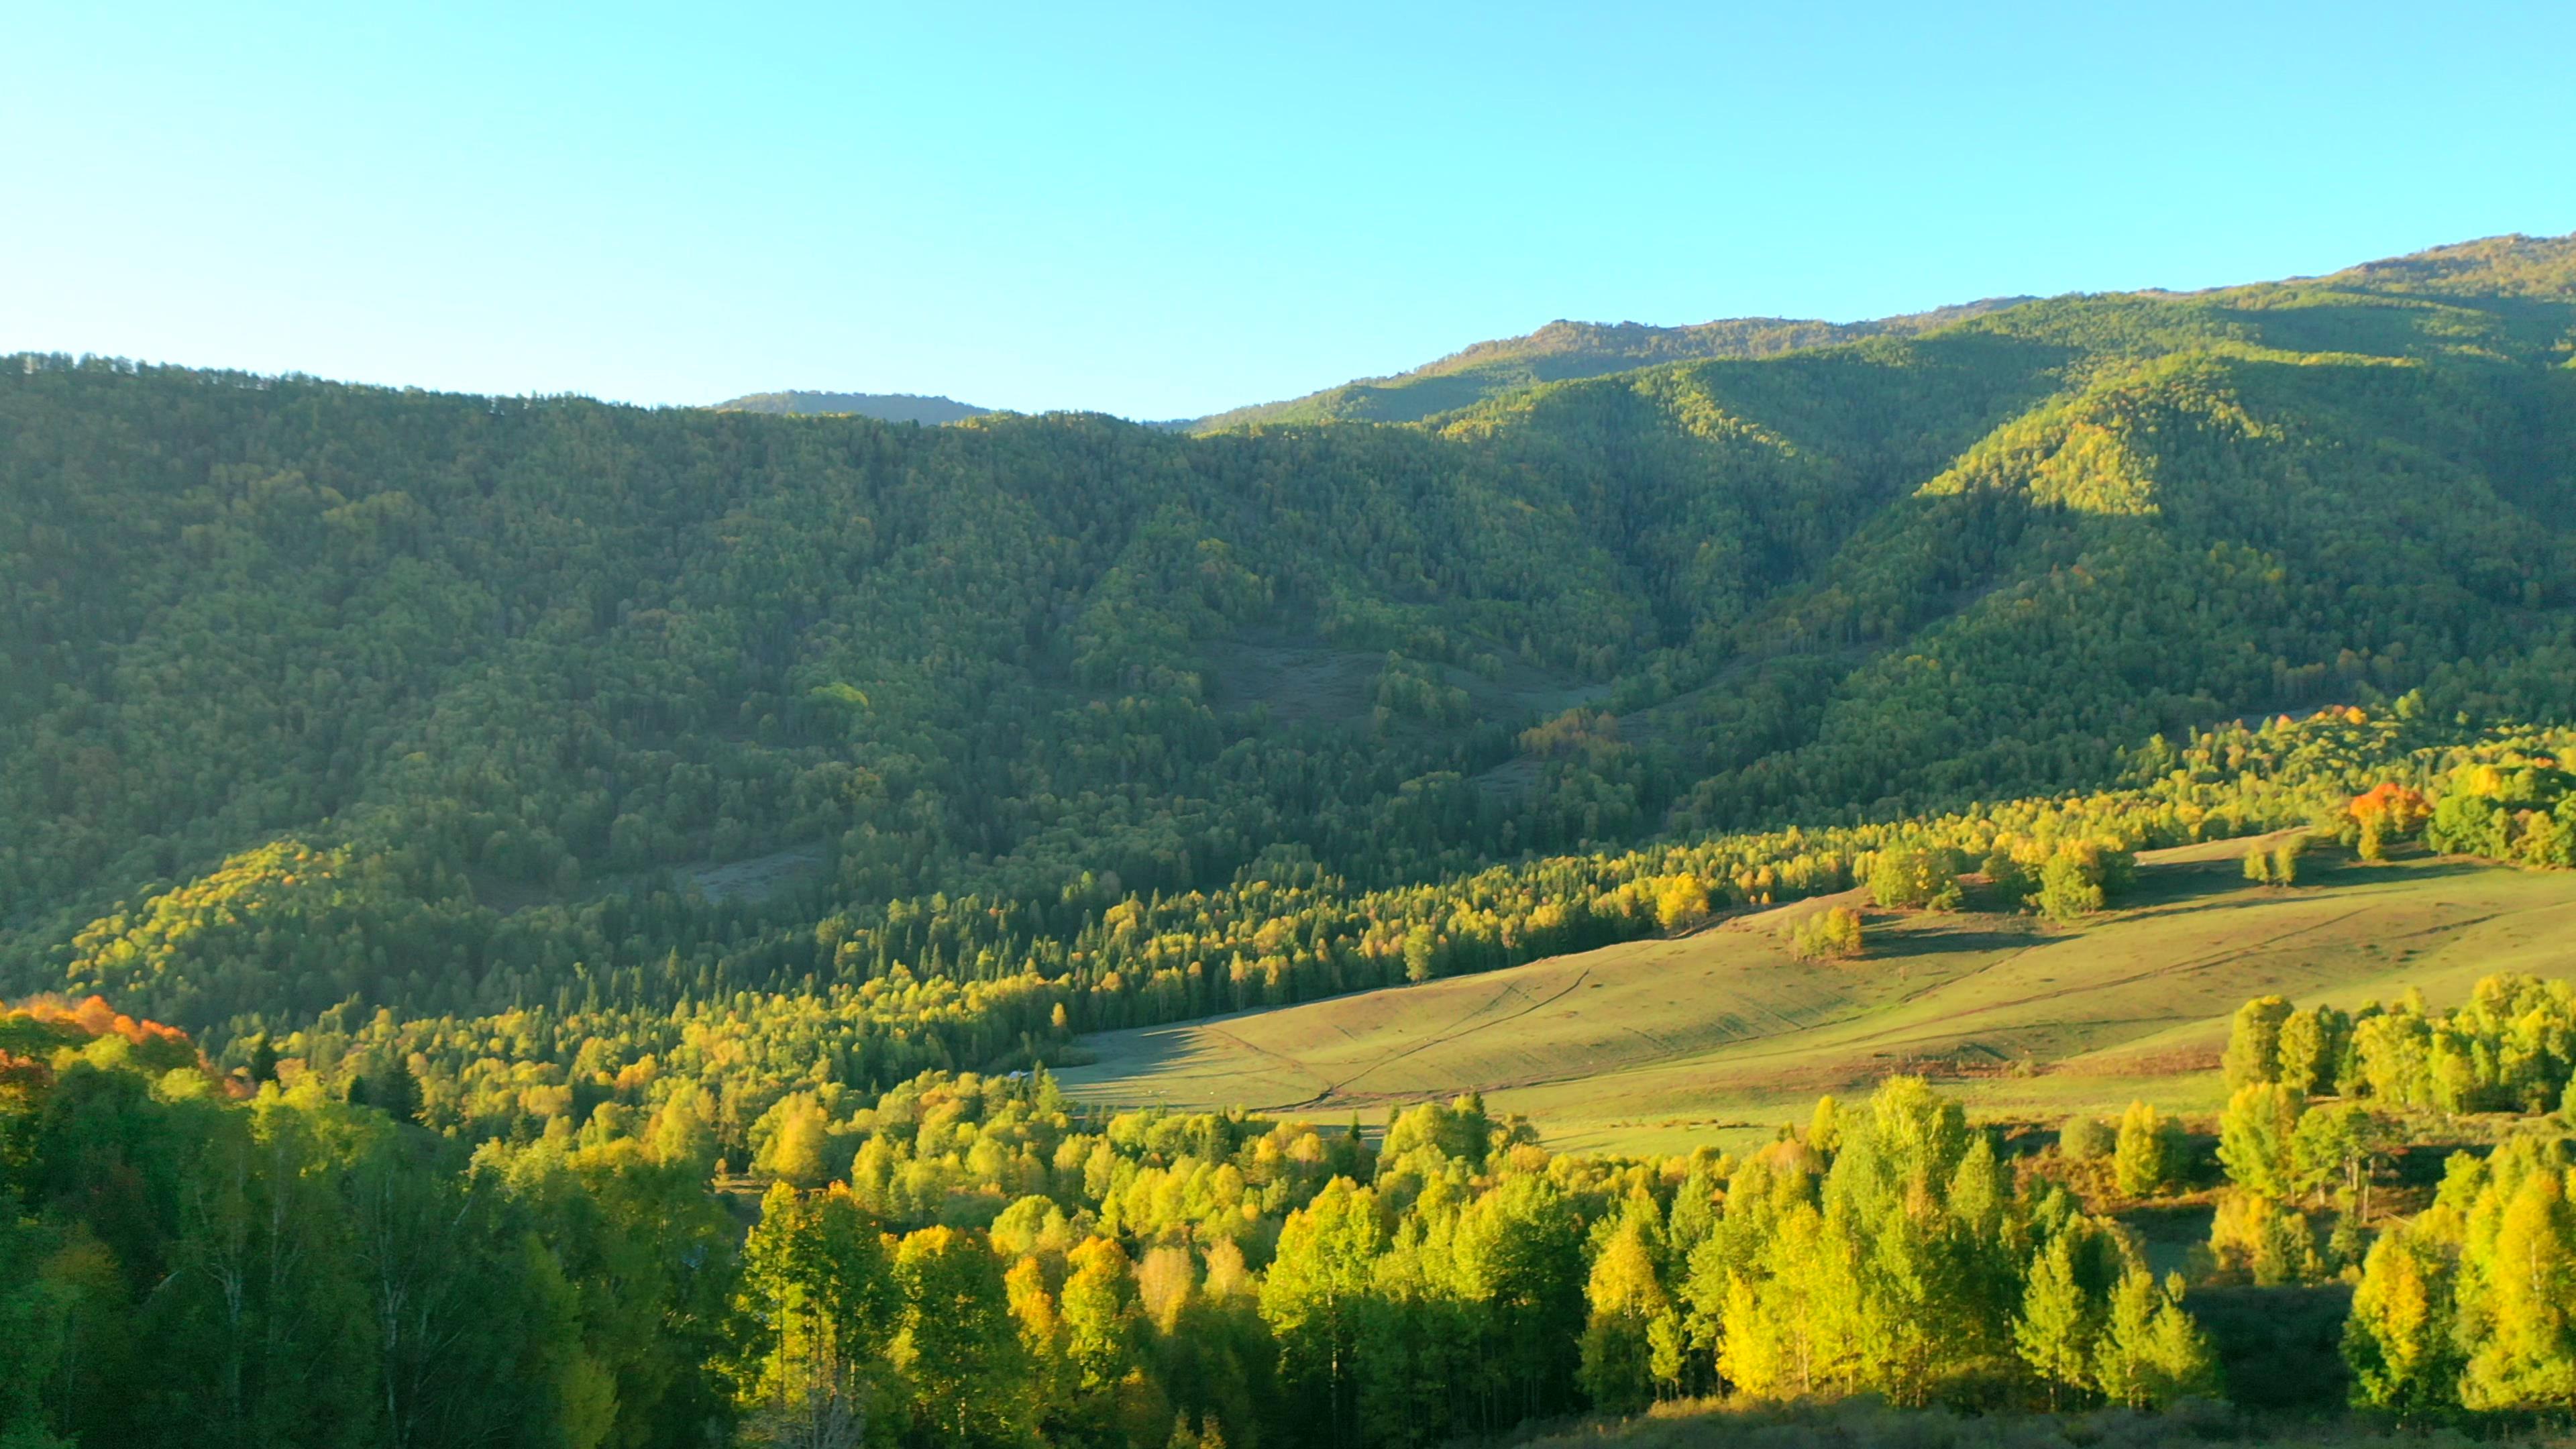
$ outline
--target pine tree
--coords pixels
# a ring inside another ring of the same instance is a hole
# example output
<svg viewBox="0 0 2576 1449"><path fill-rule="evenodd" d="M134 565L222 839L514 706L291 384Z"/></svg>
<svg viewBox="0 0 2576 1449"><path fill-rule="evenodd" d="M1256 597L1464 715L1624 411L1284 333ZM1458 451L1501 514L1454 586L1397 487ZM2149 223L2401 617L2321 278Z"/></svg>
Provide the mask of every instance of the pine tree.
<svg viewBox="0 0 2576 1449"><path fill-rule="evenodd" d="M2132 1265L2113 1288L2106 1326L2096 1351L2096 1385L2113 1402L2141 1410L2165 1405L2179 1398L2209 1394L2215 1387L2215 1357L2205 1335L2181 1304L2182 1286L2177 1276L2160 1286L2143 1267Z"/></svg>

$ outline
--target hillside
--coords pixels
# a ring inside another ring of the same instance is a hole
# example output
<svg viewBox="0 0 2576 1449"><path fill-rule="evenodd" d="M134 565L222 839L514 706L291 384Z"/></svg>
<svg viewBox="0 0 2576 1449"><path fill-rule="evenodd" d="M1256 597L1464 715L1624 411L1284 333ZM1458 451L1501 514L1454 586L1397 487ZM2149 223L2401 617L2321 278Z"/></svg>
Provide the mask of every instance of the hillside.
<svg viewBox="0 0 2576 1449"><path fill-rule="evenodd" d="M645 1042L724 1000L781 1063L837 1032L832 1070L863 1082L929 1065L1026 1059L1056 1028L1174 1018L1386 979L1285 943L1204 961L1220 984L1148 988L1086 942L1118 913L1264 883L1354 902L1533 859L1606 860L1633 843L1753 826L1881 819L2130 778L2215 721L2346 702L2422 731L2460 716L2558 719L2576 711L2576 243L2510 237L2291 284L2028 303L1924 332L1761 358L1675 363L1500 395L1428 426L1272 428L1190 437L1089 416L985 417L950 426L457 396L35 356L0 373L0 659L16 687L0 695L0 988L95 988L234 1049L257 1032L424 1031L527 1008Z"/></svg>
<svg viewBox="0 0 2576 1449"><path fill-rule="evenodd" d="M1678 938L1639 940L1510 968L1213 1019L1089 1036L1059 1080L1077 1098L1208 1112L1232 1106L1323 1121L1380 1118L1388 1107L1475 1089L1495 1111L1529 1115L1561 1150L1682 1153L1698 1143L1757 1144L1803 1119L1818 1094L1859 1094L1893 1070L1927 1071L1985 1111L2052 1119L2071 1110L2113 1114L2134 1098L2201 1113L2222 1105L2214 1067L2238 1005L2266 992L2351 1009L2419 987L2439 1007L2465 999L2477 978L2500 970L2576 976L2576 878L2423 859L2380 865L2316 860L2298 889L2248 886L2237 867L2243 844L2223 842L2144 853L2136 893L2076 928L2051 928L2022 915L1877 913L1866 958L1822 968L1792 958L1781 923L1837 897L1748 913Z"/></svg>
<svg viewBox="0 0 2576 1449"><path fill-rule="evenodd" d="M945 396L851 393L816 391L784 391L743 395L714 405L717 410L796 415L846 414L899 423L944 424L987 415L995 410L958 402Z"/></svg>
<svg viewBox="0 0 2576 1449"><path fill-rule="evenodd" d="M2019 297L1982 300L1921 313L1847 323L1781 318L1728 319L1687 326L1661 327L1629 322L1606 324L1556 320L1525 336L1481 342L1417 368L1390 377L1359 380L1286 401L1242 407L1196 420L1194 430L1213 431L1259 424L1306 424L1336 422L1416 422L1542 383L1592 377L1665 363L1726 358L1754 358L1882 336L1911 336L2031 300Z"/></svg>

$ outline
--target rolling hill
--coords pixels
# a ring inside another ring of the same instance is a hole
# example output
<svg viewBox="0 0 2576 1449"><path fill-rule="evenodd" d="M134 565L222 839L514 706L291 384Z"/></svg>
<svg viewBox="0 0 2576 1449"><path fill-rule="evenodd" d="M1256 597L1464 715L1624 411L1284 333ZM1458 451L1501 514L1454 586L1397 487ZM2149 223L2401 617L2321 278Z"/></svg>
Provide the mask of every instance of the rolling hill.
<svg viewBox="0 0 2576 1449"><path fill-rule="evenodd" d="M1756 1143L1803 1119L1818 1094L1859 1092L1895 1070L1932 1074L1987 1111L2047 1118L2078 1110L2114 1113L2135 1097L2200 1113L2224 1105L2214 1069L2236 1007L2267 992L2350 1008L2418 988L2446 1007L2493 971L2576 975L2576 878L2421 858L2377 867L2346 861L2290 891L2246 885L2237 866L2243 843L2221 842L2145 853L2137 894L2076 929L2051 929L2024 915L1878 913L1867 959L1823 966L1793 959L1781 934L1782 918L1864 899L1863 891L1751 912L1678 938L1635 941L1491 972L1192 1022L1101 1034L1079 1042L1090 1061L1059 1072L1070 1093L1102 1102L1217 1111L1233 1105L1325 1122L1476 1089L1494 1110L1527 1114L1564 1150L1684 1151L1701 1142Z"/></svg>

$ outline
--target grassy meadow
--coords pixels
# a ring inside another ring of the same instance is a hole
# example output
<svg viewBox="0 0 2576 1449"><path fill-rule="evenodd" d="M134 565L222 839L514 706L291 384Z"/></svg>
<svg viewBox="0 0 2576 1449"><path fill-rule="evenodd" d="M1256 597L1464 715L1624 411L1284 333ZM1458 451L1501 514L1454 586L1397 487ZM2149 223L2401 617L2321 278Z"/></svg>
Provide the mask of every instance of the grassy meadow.
<svg viewBox="0 0 2576 1449"><path fill-rule="evenodd" d="M2216 1068L2232 1012L2266 992L2349 1008L2419 986L2437 1006L2462 998L2480 975L2509 970L2561 975L2576 968L2576 878L2428 857L2365 865L2336 851L2308 856L2299 885L2267 888L2243 880L2241 840L2143 854L2136 889L2079 928L2051 928L2028 916L1870 912L1867 955L1846 964L1794 960L1782 929L1793 917L1839 904L1867 906L1863 890L1740 915L1674 938L1632 942L1497 971L1192 1022L1099 1034L1081 1040L1090 1060L1061 1072L1066 1090L1089 1101L1376 1120L1392 1105L1480 1090L1494 1111L1527 1113L1560 1150L1673 1151L1701 1142L1765 1139L1777 1124L1802 1119L1820 1092L1846 1092L1897 1070L1928 1074L1988 1116L2048 1116L2148 1099L2169 1110L2215 1112L2225 1100Z"/></svg>

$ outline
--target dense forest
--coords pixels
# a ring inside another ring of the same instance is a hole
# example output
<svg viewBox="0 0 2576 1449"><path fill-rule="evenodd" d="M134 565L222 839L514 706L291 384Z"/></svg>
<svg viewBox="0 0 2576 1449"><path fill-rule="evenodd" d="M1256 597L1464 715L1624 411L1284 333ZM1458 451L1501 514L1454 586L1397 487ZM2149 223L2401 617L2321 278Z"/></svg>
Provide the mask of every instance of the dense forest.
<svg viewBox="0 0 2576 1449"><path fill-rule="evenodd" d="M2299 849L2437 852L2539 870L2576 859L2576 241L2502 238L2296 283L1977 308L1856 341L1478 392L1422 421L1164 430L1093 416L989 416L948 424L448 395L29 355L0 376L0 994L23 1004L0 1020L0 1444L1415 1444L1710 1393L2076 1412L2227 1392L2232 1330L2197 1307L2205 1286L2352 1283L2351 1401L2412 1420L2576 1404L2566 1099L2575 1028L2564 987L2501 977L2453 1011L2410 999L2349 1015L2249 1004L2227 1065L2237 1097L2207 1144L2147 1108L2038 1134L1981 1124L1907 1077L1746 1155L1639 1160L1563 1155L1470 1098L1359 1126L1082 1109L1048 1082L1083 1034L1491 969L1862 886L1880 909L2024 911L2066 924L2118 903L2140 849L2261 835L2248 878L2294 878ZM2190 1191L2221 1195L2192 1283L2154 1269L2118 1210ZM2510 1120L2416 1204L2399 1147ZM1800 924L1801 954L1867 960L1848 908Z"/></svg>
<svg viewBox="0 0 2576 1449"><path fill-rule="evenodd" d="M1760 1151L1635 1160L1553 1154L1472 1096L1398 1111L1375 1136L1246 1116L1084 1112L1039 1074L928 1073L864 1099L830 1092L778 1123L756 1209L705 1190L715 1137L686 1094L643 1116L608 1104L528 1140L467 1146L416 1122L381 1081L347 1101L274 1060L221 1080L183 1034L91 1001L0 1016L0 1169L27 1214L0 1223L1 1443L358 1444L1430 1445L1580 1408L1613 1413L1719 1392L1739 1403L1873 1395L1898 1406L2012 1410L2151 1409L2224 1393L2258 1404L2280 1400L2278 1327L2213 1333L2191 1304L2230 1285L2350 1285L2332 1389L2407 1424L2567 1410L2571 1401L2576 999L2568 984L2495 977L2452 1013L2405 1001L2344 1016L2258 999L2238 1014L2214 1155L2149 1106L2036 1135L1977 1126L1918 1078L1890 1077L1864 1102L1825 1100ZM2453 1152L2432 1190L2410 1188L2400 1154L2466 1119L2405 1111L2405 1082L2450 1076L2446 1053L2502 1065L2491 1088L2567 1106L2507 1118L2486 1150ZM2156 1273L2124 1209L2154 1209L2216 1177L2218 1212L2190 1272Z"/></svg>

